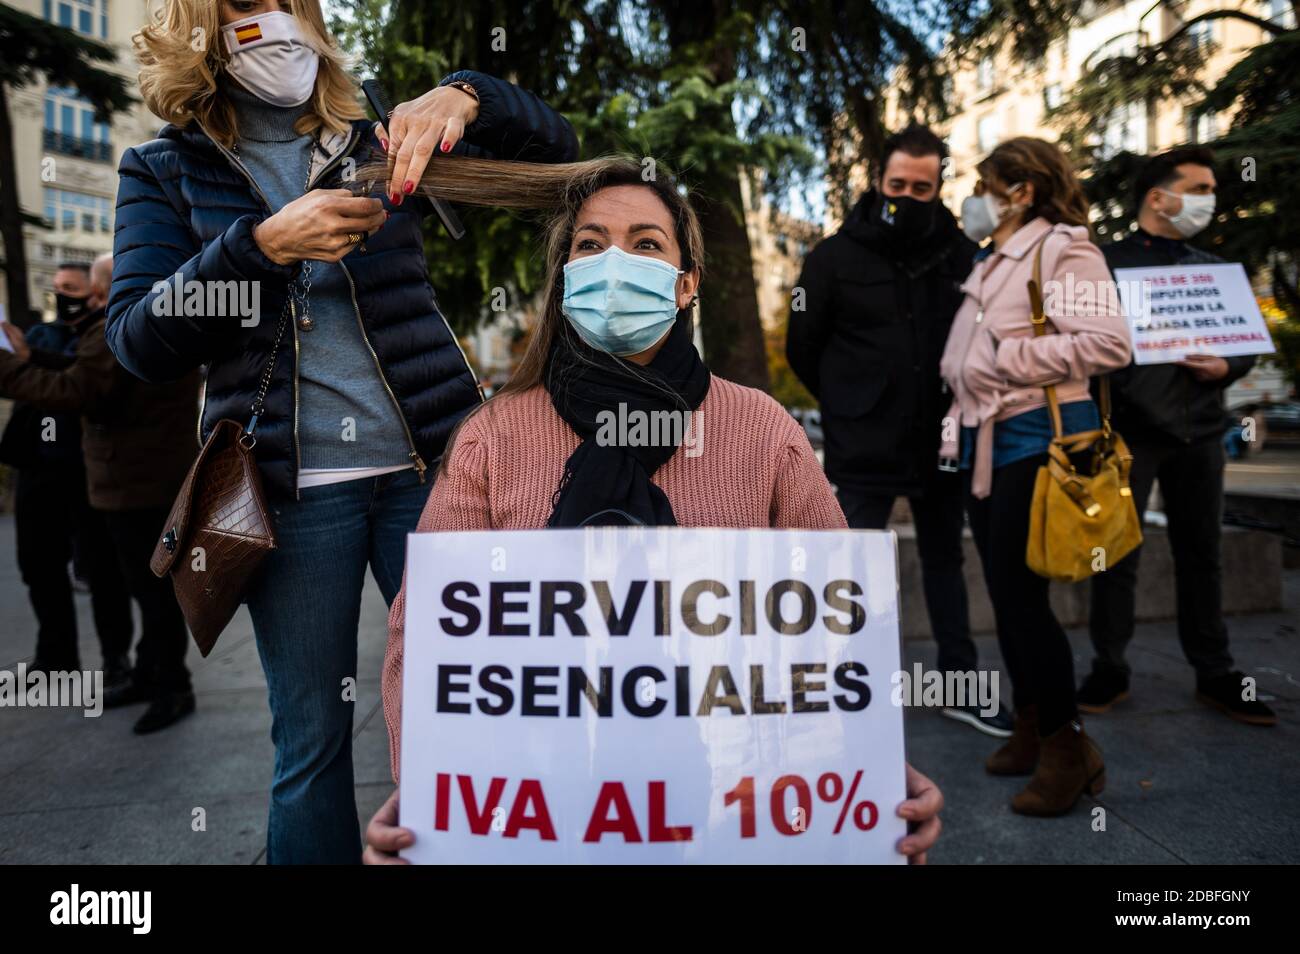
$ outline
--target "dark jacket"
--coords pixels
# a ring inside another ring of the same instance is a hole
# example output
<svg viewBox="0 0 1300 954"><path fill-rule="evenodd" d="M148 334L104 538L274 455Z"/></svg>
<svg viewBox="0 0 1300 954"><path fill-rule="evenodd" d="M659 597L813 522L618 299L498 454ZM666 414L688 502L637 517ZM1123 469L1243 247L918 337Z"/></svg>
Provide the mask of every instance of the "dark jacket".
<svg viewBox="0 0 1300 954"><path fill-rule="evenodd" d="M904 250L871 219L877 193L870 191L859 200L838 232L817 245L806 260L797 286L804 291L805 311L791 310L786 353L795 373L820 403L825 442L825 470L833 484L862 492L918 495L937 467L942 418L950 404L939 374L939 362L953 317L964 297L959 287L971 270L975 246L962 234L948 210L940 203L930 235Z"/></svg>
<svg viewBox="0 0 1300 954"><path fill-rule="evenodd" d="M20 394L10 393L0 386L0 398L10 398L16 401L0 442L0 462L20 470L37 471L80 471L82 464L78 415L32 403ZM84 323L75 327L60 321L33 325L25 334L32 355L30 361L36 366L58 370L67 367L73 360L78 344L79 328L84 330ZM20 363L10 352L0 350L0 361Z"/></svg>
<svg viewBox="0 0 1300 954"><path fill-rule="evenodd" d="M1112 422L1128 443L1190 443L1221 438L1229 423L1223 400L1224 389L1250 371L1256 360L1254 356L1227 357L1229 372L1225 378L1214 382L1199 382L1190 370L1171 363L1138 366L1134 363L1110 375L1113 406ZM1123 240L1101 246L1108 265L1113 271L1119 268L1222 263L1223 259L1180 241L1154 236L1139 230ZM1097 383L1094 379L1093 392L1097 393Z"/></svg>
<svg viewBox="0 0 1300 954"><path fill-rule="evenodd" d="M114 277L108 310L107 340L118 360L135 375L152 382L176 380L207 364L202 437L223 417L246 423L257 386L271 349L288 288L300 266L274 264L257 247L251 232L270 211L235 157L193 124L183 129L168 124L157 139L126 150L120 163L114 249ZM420 222L429 205L421 199L392 207L384 197L389 222L343 259L367 341L408 433L412 463L422 469L436 462L454 425L481 400L475 376L440 310L428 279ZM460 154L552 162L573 161L578 147L570 124L528 91L480 73L460 70L442 81L469 80L481 97L479 116L453 151ZM296 328L291 321L257 430L256 455L269 495L294 496L299 463L296 442ZM261 319L254 327L242 328L240 318L211 315L175 316L155 313L156 285L180 273L182 282L259 281ZM382 158L371 120L357 120L343 150L317 175L312 188L339 187L346 159Z"/></svg>
<svg viewBox="0 0 1300 954"><path fill-rule="evenodd" d="M200 383L198 371L191 372L179 381L163 385L145 384L121 367L111 353L104 336L103 310L86 317L72 362L61 370L41 366L38 350L33 352L34 361L24 362L7 353L0 354L0 393L50 410L81 415L81 447L84 454L89 500L95 509L115 511L150 508L169 508L194 458Z"/></svg>

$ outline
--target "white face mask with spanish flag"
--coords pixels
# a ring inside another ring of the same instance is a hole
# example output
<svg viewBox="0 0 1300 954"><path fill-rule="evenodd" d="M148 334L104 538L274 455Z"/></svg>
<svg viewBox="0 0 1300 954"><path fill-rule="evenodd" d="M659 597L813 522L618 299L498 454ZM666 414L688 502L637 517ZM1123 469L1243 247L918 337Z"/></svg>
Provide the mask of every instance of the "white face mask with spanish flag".
<svg viewBox="0 0 1300 954"><path fill-rule="evenodd" d="M250 92L269 103L284 107L300 106L312 96L319 66L319 55L305 40L296 18L289 13L277 11L244 18L221 27L230 59L227 67L232 76Z"/></svg>

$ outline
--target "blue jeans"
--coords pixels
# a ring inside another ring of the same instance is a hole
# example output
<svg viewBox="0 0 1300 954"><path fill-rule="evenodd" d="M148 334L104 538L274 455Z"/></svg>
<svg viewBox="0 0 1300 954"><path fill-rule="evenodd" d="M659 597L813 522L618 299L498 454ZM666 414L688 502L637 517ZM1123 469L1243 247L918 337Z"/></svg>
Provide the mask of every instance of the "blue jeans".
<svg viewBox="0 0 1300 954"><path fill-rule="evenodd" d="M300 500L272 504L278 547L266 560L249 589L247 599L269 692L275 760L268 828L267 859L268 864L359 864L361 841L355 800L352 755L353 693L345 693L345 679L357 679L357 637L365 572L368 563L386 601L391 604L401 585L407 534L414 531L431 488L411 470L301 490Z"/></svg>

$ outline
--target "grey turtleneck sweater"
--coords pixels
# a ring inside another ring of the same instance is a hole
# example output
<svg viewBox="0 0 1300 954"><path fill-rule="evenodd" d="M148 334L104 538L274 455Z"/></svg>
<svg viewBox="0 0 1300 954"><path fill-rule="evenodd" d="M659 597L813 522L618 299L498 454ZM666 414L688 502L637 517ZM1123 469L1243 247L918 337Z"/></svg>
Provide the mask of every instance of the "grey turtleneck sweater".
<svg viewBox="0 0 1300 954"><path fill-rule="evenodd" d="M388 393L363 335L349 280L340 264L310 261L309 313L313 326L310 331L298 330L299 356L298 435L302 470L393 466L411 463L410 445L394 399ZM273 106L232 84L231 97L237 112L239 135L237 153L275 211L304 194L314 137L294 132L293 125L308 108ZM263 320L279 320L277 316L263 316Z"/></svg>

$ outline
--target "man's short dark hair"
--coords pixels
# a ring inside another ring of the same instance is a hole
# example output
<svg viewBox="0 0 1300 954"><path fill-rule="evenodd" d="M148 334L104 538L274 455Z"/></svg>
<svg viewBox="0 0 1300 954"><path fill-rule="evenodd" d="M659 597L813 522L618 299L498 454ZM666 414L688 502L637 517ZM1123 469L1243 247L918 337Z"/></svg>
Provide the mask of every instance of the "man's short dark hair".
<svg viewBox="0 0 1300 954"><path fill-rule="evenodd" d="M67 261L57 264L56 271L71 269L82 271L88 276L90 272L90 264L82 261Z"/></svg>
<svg viewBox="0 0 1300 954"><path fill-rule="evenodd" d="M1154 188L1164 188L1182 178L1177 167L1188 164L1200 165L1214 171L1214 154L1206 147L1190 146L1172 149L1150 158L1140 167L1134 182L1134 200L1136 209L1140 209L1149 191Z"/></svg>
<svg viewBox="0 0 1300 954"><path fill-rule="evenodd" d="M902 130L889 135L883 142L877 167L877 174L882 177L892 154L898 150L914 157L938 155L941 166L949 155L948 147L943 140L928 127L917 123L912 123Z"/></svg>

